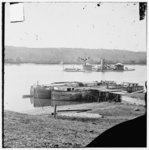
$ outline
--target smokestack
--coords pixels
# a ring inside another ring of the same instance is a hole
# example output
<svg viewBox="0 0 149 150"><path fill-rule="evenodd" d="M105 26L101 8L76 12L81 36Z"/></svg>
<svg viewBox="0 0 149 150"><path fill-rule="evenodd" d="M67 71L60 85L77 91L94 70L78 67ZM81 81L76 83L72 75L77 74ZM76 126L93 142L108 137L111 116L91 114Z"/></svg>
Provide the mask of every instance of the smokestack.
<svg viewBox="0 0 149 150"><path fill-rule="evenodd" d="M101 71L103 71L104 67L104 61L105 60L101 59Z"/></svg>

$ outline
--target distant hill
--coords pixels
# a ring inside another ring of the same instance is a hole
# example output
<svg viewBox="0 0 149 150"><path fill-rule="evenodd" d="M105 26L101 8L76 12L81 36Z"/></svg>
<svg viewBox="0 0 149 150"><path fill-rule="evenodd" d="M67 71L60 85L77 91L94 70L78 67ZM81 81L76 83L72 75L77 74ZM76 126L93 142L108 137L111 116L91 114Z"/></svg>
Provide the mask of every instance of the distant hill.
<svg viewBox="0 0 149 150"><path fill-rule="evenodd" d="M123 50L118 50L98 49L91 49L71 48L34 48L18 47L6 46L5 49L5 63L29 63L48 64L58 64L63 61L64 64L81 64L81 62L79 59L79 57L85 58L86 57L90 57L90 58L89 62L93 64L99 63L101 58L106 60L107 63L115 63L120 62L126 64L146 64L147 60L146 52L135 52Z"/></svg>

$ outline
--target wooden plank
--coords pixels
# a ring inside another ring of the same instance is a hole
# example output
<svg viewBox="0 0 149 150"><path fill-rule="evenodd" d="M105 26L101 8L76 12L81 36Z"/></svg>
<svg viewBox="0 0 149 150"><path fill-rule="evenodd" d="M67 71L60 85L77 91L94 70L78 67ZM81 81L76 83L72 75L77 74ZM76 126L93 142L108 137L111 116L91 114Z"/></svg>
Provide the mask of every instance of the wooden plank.
<svg viewBox="0 0 149 150"><path fill-rule="evenodd" d="M68 109L66 110L59 110L56 112L65 112L76 111L83 112L87 111L91 111L93 109L70 109L72 110Z"/></svg>

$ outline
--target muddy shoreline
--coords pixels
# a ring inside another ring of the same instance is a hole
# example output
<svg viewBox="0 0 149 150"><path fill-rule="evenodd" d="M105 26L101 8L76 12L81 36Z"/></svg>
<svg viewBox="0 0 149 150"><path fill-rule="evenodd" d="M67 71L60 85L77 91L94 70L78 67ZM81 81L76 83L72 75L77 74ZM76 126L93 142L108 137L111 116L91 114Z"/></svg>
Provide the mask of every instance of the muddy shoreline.
<svg viewBox="0 0 149 150"><path fill-rule="evenodd" d="M88 144L95 138L108 129L115 125L125 121L130 120L139 116L143 115L145 112L144 106L131 104L127 103L114 103L105 102L97 104L93 103L84 105L84 108L88 108L92 109L86 113L93 114L99 114L103 117L99 118L94 118L76 117L67 115L63 115L59 112L56 119L52 116L48 108L45 108L44 112L38 111L43 109L38 109L35 111L30 111L27 113L19 113L5 110L3 120L4 118L4 139L3 146L6 148L24 148L22 147L29 148L35 148L39 147L42 148L44 147L49 148L49 147L53 148L57 147L64 148L84 147ZM79 106L73 105L73 109L79 108L83 109L83 106L77 105ZM63 109L61 105L58 110ZM68 105L66 109L70 109Z"/></svg>

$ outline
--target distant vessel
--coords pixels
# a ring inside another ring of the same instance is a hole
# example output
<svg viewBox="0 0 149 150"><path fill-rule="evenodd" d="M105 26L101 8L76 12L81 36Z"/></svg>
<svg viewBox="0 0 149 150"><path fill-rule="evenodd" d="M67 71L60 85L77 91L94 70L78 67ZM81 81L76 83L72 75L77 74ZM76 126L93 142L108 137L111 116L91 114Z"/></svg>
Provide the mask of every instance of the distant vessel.
<svg viewBox="0 0 149 150"><path fill-rule="evenodd" d="M133 71L136 69L132 68L124 67L124 64L120 63L117 63L113 65L109 64L105 64L104 59L101 59L100 65L95 65L97 66L92 65L87 62L89 58L89 57L87 58L79 58L81 59L83 64L82 65L82 69L78 68L73 68L75 67L71 68L64 68L63 66L63 71L70 72L118 72L129 71Z"/></svg>
<svg viewBox="0 0 149 150"><path fill-rule="evenodd" d="M88 72L93 71L93 66L87 62L89 58L90 57L86 58L79 58L82 62L83 63L82 68L83 69L77 68L72 67L74 68L64 68L63 66L63 70L67 72Z"/></svg>
<svg viewBox="0 0 149 150"><path fill-rule="evenodd" d="M78 68L65 68L64 71L69 72L82 72L84 71Z"/></svg>
<svg viewBox="0 0 149 150"><path fill-rule="evenodd" d="M106 72L110 71L115 72L131 71L132 71L136 70L134 68L132 69L131 67L131 69L127 67L124 67L124 64L120 63L117 63L113 65L108 64L104 64L104 60L102 58L101 63L101 69L97 70L99 71Z"/></svg>

